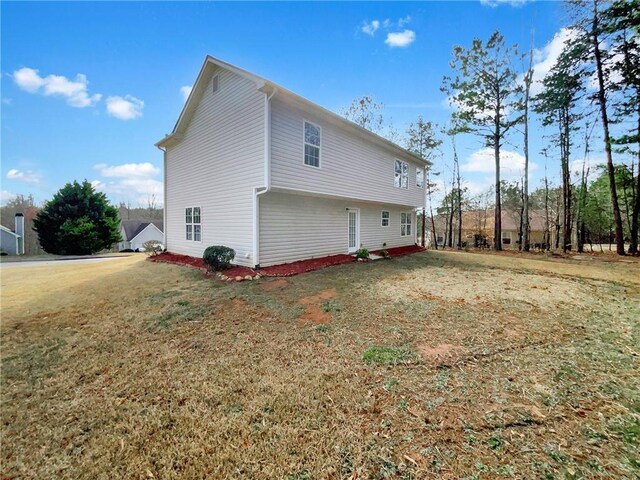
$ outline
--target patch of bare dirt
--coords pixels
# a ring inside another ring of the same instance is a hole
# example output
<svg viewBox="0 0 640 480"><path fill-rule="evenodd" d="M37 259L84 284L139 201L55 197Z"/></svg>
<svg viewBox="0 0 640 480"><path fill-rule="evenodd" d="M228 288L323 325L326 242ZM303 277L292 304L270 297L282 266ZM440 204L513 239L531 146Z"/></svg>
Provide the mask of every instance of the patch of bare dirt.
<svg viewBox="0 0 640 480"><path fill-rule="evenodd" d="M289 283L285 278L280 278L275 280L270 281L266 281L260 284L260 288L264 291L269 292L282 289L289 285Z"/></svg>
<svg viewBox="0 0 640 480"><path fill-rule="evenodd" d="M546 309L555 309L560 305L569 303L573 306L586 306L592 302L592 286L569 281L565 279L519 272L505 271L466 271L446 267L433 270L427 269L387 278L377 284L379 294L391 299L407 298L419 300L453 302L458 304L487 302L493 304L500 302L512 302L514 298L535 308Z"/></svg>
<svg viewBox="0 0 640 480"><path fill-rule="evenodd" d="M299 303L305 306L305 312L301 315L300 320L302 322L310 322L315 325L324 324L331 322L332 318L331 314L325 311L322 306L322 301L331 299L337 297L337 292L335 288L320 291L317 295L307 296L300 299Z"/></svg>
<svg viewBox="0 0 640 480"><path fill-rule="evenodd" d="M452 358L454 354L462 348L461 346L450 344L445 343L432 347L425 345L418 346L417 351L425 361L435 361L439 362L446 359Z"/></svg>

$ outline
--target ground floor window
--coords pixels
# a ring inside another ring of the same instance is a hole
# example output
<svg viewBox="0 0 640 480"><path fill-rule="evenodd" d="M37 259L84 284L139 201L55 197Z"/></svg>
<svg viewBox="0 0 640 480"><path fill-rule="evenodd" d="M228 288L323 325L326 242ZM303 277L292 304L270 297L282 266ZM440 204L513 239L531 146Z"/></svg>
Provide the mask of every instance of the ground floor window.
<svg viewBox="0 0 640 480"><path fill-rule="evenodd" d="M201 242L201 211L200 207L187 207L185 210L186 238L186 240L190 241Z"/></svg>
<svg viewBox="0 0 640 480"><path fill-rule="evenodd" d="M511 243L511 232L504 232L503 230L502 235L502 243L506 245L510 245Z"/></svg>
<svg viewBox="0 0 640 480"><path fill-rule="evenodd" d="M383 227L387 227L389 226L390 218L390 212L388 211L382 211L381 214L381 226Z"/></svg>
<svg viewBox="0 0 640 480"><path fill-rule="evenodd" d="M412 213L403 213L405 212L401 213L401 236L411 236L412 234Z"/></svg>

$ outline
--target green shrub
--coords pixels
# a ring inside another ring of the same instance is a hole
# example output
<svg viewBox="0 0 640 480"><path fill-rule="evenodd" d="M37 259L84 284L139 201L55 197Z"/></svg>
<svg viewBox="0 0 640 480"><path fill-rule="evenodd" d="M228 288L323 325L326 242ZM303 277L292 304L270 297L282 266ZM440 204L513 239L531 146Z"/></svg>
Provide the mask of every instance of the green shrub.
<svg viewBox="0 0 640 480"><path fill-rule="evenodd" d="M227 269L235 257L235 250L229 247L223 246L211 246L206 248L203 255L203 262L212 270L217 271Z"/></svg>
<svg viewBox="0 0 640 480"><path fill-rule="evenodd" d="M360 248L356 253L356 258L361 259L369 259L370 255L368 249L364 248Z"/></svg>

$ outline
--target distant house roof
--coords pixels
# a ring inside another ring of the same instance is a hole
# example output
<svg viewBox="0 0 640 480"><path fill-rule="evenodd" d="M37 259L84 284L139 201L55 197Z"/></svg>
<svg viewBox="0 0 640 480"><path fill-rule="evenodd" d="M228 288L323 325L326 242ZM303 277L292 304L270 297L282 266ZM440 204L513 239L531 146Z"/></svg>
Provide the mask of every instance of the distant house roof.
<svg viewBox="0 0 640 480"><path fill-rule="evenodd" d="M20 236L8 228L4 226L0 225L0 228L1 230L7 232L5 233L9 233L14 236L19 238Z"/></svg>
<svg viewBox="0 0 640 480"><path fill-rule="evenodd" d="M485 210L471 210L463 211L463 230L467 232L473 232L477 233L484 232L492 235L494 227L494 209ZM516 231L519 229L520 215L520 211L511 211L502 209L502 230L506 231L511 230ZM530 231L535 232L545 230L545 217L544 212L530 210ZM446 215L434 215L435 228L440 231L445 230L448 219ZM457 229L457 215L455 215L453 221L454 229Z"/></svg>
<svg viewBox="0 0 640 480"><path fill-rule="evenodd" d="M152 224L162 232L163 232L163 221L152 221L126 220L122 220L121 225L125 234L124 241L130 241L151 224Z"/></svg>

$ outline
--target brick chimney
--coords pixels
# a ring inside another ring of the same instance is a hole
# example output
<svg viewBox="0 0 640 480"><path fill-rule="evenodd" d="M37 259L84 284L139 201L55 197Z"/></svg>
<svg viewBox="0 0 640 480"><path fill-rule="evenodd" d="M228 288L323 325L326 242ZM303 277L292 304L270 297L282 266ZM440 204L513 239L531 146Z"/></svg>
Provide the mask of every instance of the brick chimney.
<svg viewBox="0 0 640 480"><path fill-rule="evenodd" d="M18 254L22 256L25 252L25 240L24 236L25 232L24 223L24 215L21 213L17 213L15 216L15 225L14 232L21 237L18 240Z"/></svg>

